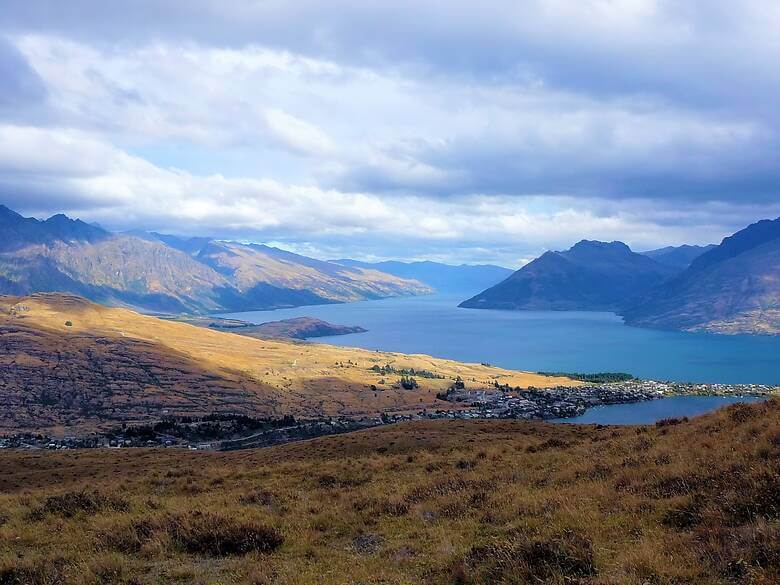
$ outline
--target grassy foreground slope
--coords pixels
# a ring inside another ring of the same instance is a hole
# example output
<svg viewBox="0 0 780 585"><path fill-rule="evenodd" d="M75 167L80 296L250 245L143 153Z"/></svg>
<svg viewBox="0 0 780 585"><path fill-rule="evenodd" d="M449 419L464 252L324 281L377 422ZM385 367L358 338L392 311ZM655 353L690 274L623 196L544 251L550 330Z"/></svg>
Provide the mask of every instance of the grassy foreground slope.
<svg viewBox="0 0 780 585"><path fill-rule="evenodd" d="M262 340L141 315L130 310L104 307L71 295L40 293L24 297L0 297L0 398L5 406L0 412L0 430L56 429L87 427L110 422L152 420L164 414L204 415L215 411L240 412L257 415L334 416L364 416L387 412L419 411L425 408L448 408L450 404L436 399L436 395L460 376L470 388L489 387L496 382L513 386L548 386L581 384L573 380L416 355L409 355L286 341ZM400 375L383 375L370 368L389 364L395 370L414 369L432 373L439 377L417 377L419 387L409 391L398 385Z"/></svg>
<svg viewBox="0 0 780 585"><path fill-rule="evenodd" d="M407 423L260 450L225 453L136 450L63 452L0 452L0 584L194 583L300 584L398 584L591 583L595 584L778 583L780 569L780 400L763 404L734 406L694 420L646 427L609 428L510 421L442 421Z"/></svg>

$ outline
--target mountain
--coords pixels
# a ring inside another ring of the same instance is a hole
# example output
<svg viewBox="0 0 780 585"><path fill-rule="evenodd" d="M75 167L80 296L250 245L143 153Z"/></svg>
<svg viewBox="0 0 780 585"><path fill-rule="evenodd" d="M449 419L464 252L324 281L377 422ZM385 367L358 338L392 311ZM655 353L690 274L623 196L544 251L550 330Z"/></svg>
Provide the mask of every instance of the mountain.
<svg viewBox="0 0 780 585"><path fill-rule="evenodd" d="M676 272L673 268L663 265L648 257L634 252L622 242L603 242L583 240L568 250L561 252L549 251L525 266L500 283L461 303L459 307L472 308L518 310L616 310L623 306L627 298L631 298L657 284Z"/></svg>
<svg viewBox="0 0 780 585"><path fill-rule="evenodd" d="M633 325L662 328L727 333L780 333L780 219L759 221L723 240L721 244L696 258L686 270L674 278L651 290L638 301L623 312L626 322Z"/></svg>
<svg viewBox="0 0 780 585"><path fill-rule="evenodd" d="M346 302L369 299L375 299L408 294L426 294L431 292L430 288L416 281L404 279L373 269L353 268L310 258L266 245L211 241L194 256L201 262L230 278L242 291L251 296L268 285L284 290L307 291L331 302Z"/></svg>
<svg viewBox="0 0 780 585"><path fill-rule="evenodd" d="M511 269L493 265L452 265L430 261L412 262L389 261L370 263L347 259L341 259L332 261L345 266L376 270L403 278L416 280L430 286L440 293L473 294L497 283L508 277L512 273Z"/></svg>
<svg viewBox="0 0 780 585"><path fill-rule="evenodd" d="M646 251L640 253L651 258L662 264L683 270L689 266L696 258L716 247L714 244L704 246L692 245L670 246L654 250Z"/></svg>
<svg viewBox="0 0 780 585"><path fill-rule="evenodd" d="M430 293L431 289L423 284L373 270L346 267L316 260L269 247L217 241L209 238L185 238L140 232L114 233L60 214L43 221L25 217L0 205L0 226L3 236L0 246L0 294L27 294L39 291L59 291L75 293L106 304L129 306L152 312L192 312L253 310L378 298L401 295Z"/></svg>

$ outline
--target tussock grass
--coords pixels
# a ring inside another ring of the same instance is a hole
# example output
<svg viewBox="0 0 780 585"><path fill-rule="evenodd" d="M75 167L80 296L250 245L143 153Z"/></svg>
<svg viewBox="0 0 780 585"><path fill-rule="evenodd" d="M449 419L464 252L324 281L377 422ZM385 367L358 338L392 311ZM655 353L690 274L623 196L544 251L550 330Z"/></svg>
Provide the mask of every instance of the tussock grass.
<svg viewBox="0 0 780 585"><path fill-rule="evenodd" d="M0 585L209 583L220 584L519 584L523 583L660 584L775 584L780 576L780 399L761 404L733 406L708 416L643 427L620 428L503 421L437 421L402 424L255 451L213 453L152 450L0 453Z"/></svg>

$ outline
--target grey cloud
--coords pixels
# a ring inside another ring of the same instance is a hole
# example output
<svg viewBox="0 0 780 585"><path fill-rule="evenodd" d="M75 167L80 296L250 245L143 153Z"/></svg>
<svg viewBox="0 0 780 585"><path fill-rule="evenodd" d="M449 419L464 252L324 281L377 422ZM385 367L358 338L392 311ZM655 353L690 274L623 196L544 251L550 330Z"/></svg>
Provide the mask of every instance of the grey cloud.
<svg viewBox="0 0 780 585"><path fill-rule="evenodd" d="M631 239L640 247L686 242L706 243L776 209L780 179L780 78L779 8L772 0L696 0L689 2L518 2L487 0L479 4L456 0L357 2L215 0L110 2L105 0L4 0L0 35L0 115L12 124L36 126L43 135L21 159L10 144L0 165L0 197L12 206L36 212L74 210L118 228L138 227L172 231L183 220L196 233L310 244L332 257L353 249L364 255L449 258L514 263L547 247L566 247L580 236ZM293 67L246 68L247 44L272 48L296 61ZM274 210L279 226L265 225L258 209L268 203L246 194L264 180L280 182ZM522 196L478 213L464 200L475 195ZM452 236L440 225L420 227L442 238L423 237L409 221L458 221ZM107 155L100 149L64 156L93 136L118 150ZM56 150L47 141L62 128L83 133ZM38 74L14 47L26 45L38 53ZM301 55L328 62L318 75L299 61ZM353 217L356 193L366 194L367 216ZM407 221L403 197L424 199ZM525 209L536 209L545 233L530 233L538 217L524 217ZM603 220L591 234L578 233L587 220ZM122 153L143 153L150 160L127 163ZM568 201L535 201L536 195L567 195ZM317 217L317 230L303 227L299 217ZM108 161L111 168L93 169L90 163ZM73 41L72 54L57 41ZM182 174L165 172L171 166L186 169ZM231 46L236 52L210 51ZM114 191L125 199L111 202Z"/></svg>
<svg viewBox="0 0 780 585"><path fill-rule="evenodd" d="M17 113L19 109L25 109L36 103L46 99L46 90L42 81L35 71L31 68L24 57L13 44L0 36L0 79L2 79L3 88L0 92L0 112L11 113Z"/></svg>
<svg viewBox="0 0 780 585"><path fill-rule="evenodd" d="M479 79L481 83L539 80L547 84L602 95L648 93L724 107L757 99L766 106L771 102L760 97L778 91L780 74L775 66L780 50L773 38L779 17L773 0L745 0L737 6L728 0L697 0L683 3L663 1L642 3L552 3L536 0L521 2L486 0L477 7L471 2L399 0L395 2L304 1L194 0L187 2L143 0L120 4L98 0L38 0L5 0L4 29L10 32L35 31L112 44L164 41L193 41L222 46L264 45L339 61L392 68L408 66L426 76L459 75Z"/></svg>

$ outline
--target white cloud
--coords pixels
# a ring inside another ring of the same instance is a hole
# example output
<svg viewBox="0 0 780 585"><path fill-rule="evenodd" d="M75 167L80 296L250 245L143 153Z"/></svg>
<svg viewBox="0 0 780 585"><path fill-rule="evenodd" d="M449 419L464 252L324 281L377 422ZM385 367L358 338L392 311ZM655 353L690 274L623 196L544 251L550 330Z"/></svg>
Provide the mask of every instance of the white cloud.
<svg viewBox="0 0 780 585"><path fill-rule="evenodd" d="M446 260L491 260L486 250L492 251L493 259L516 265L546 248L565 248L580 239L623 239L641 250L660 243L707 242L727 234L742 217L729 206L666 217L649 202L633 201L600 214L597 203L562 197L517 198L502 196L474 195L447 200L413 196L383 197L373 194L281 183L271 179L195 175L185 171L161 168L100 141L69 131L0 125L1 142L19 147L0 149L0 163L6 188L11 187L19 199L11 203L24 210L47 212L63 211L113 227L153 229L193 235L209 235L247 239L320 242L329 256L350 255L349 251L372 245L375 253L394 240L409 256L421 256L420 250L438 250L428 254ZM43 164L50 185L58 185L61 195L52 210L51 191L41 194L39 182ZM708 227L699 231L686 220L692 218ZM53 144L59 151L55 160L45 155ZM717 217L726 219L707 224Z"/></svg>
<svg viewBox="0 0 780 585"><path fill-rule="evenodd" d="M277 109L268 109L265 113L265 117L269 130L286 146L296 152L307 155L315 155L326 156L333 153L335 146L327 135L315 126Z"/></svg>

